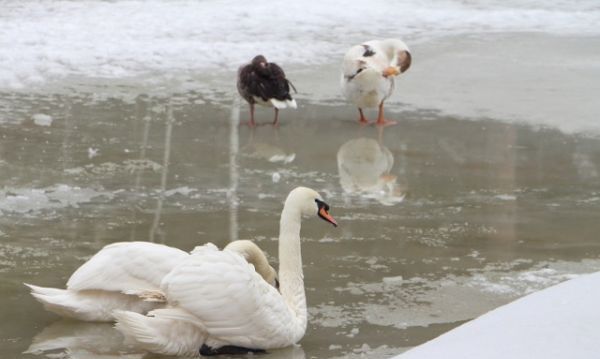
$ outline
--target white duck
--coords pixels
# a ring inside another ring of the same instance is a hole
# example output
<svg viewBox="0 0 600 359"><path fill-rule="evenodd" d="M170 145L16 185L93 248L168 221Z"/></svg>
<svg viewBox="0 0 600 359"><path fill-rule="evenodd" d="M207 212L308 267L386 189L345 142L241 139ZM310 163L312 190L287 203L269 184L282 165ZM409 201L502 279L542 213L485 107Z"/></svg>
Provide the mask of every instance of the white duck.
<svg viewBox="0 0 600 359"><path fill-rule="evenodd" d="M341 84L343 92L346 98L358 106L360 117L360 123L364 124L368 123L363 113L363 108L379 107L379 111L376 125L389 125L397 123L385 119L384 114L383 103L392 93L394 89L394 76L404 73L411 65L411 55L405 43L397 39L386 39L384 40L373 40L354 46L348 50L343 60Z"/></svg>
<svg viewBox="0 0 600 359"><path fill-rule="evenodd" d="M190 255L182 250L164 245L147 242L120 242L107 245L74 272L67 283L67 289L49 288L25 284L32 290L31 294L44 305L45 309L65 317L87 321L114 321L113 310L124 310L142 313L165 306L166 299L160 289L160 284L164 276ZM277 285L276 271L271 267L261 249L249 240L231 242L225 249L253 266L262 278L272 285Z"/></svg>
<svg viewBox="0 0 600 359"><path fill-rule="evenodd" d="M315 190L299 186L290 192L286 200L281 214L279 242L279 265L280 292L268 285L241 257L226 251L220 251L208 244L187 258L163 279L160 289L166 294L169 307L152 311L146 316L133 312L116 312L117 323L116 328L142 348L157 353L171 355L197 355L199 348L202 355L244 353L286 347L298 342L304 335L307 325L307 309L303 277L300 236L301 216L317 216L337 226L336 222L328 213L329 207Z"/></svg>

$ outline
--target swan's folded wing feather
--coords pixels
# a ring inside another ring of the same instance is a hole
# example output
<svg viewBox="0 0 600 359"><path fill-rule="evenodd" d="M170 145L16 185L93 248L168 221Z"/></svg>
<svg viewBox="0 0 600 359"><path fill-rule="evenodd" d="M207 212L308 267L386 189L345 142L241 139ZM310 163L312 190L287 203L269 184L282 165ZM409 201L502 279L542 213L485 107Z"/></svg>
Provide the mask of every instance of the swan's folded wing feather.
<svg viewBox="0 0 600 359"><path fill-rule="evenodd" d="M288 307L279 292L265 281L241 255L227 251L219 251L215 250L189 256L162 280L161 290L166 293L170 303L191 313L200 319L211 337L228 344L258 348L273 348L287 346L295 342L291 323L297 322L292 318L293 314Z"/></svg>
<svg viewBox="0 0 600 359"><path fill-rule="evenodd" d="M146 242L120 242L107 245L74 272L67 283L67 288L73 290L101 290L122 292L128 294L135 294L159 290L162 278L168 273L184 258L188 256L186 252L168 246Z"/></svg>

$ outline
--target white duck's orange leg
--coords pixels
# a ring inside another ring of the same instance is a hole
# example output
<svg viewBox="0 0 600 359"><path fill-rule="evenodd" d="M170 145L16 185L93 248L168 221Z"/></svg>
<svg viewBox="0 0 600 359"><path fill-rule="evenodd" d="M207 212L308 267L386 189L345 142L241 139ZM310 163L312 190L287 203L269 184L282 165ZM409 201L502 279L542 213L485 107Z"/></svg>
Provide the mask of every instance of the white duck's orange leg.
<svg viewBox="0 0 600 359"><path fill-rule="evenodd" d="M377 120L375 124L378 126L388 126L397 124L397 121L387 120L385 119L383 101L382 101L379 106L379 110Z"/></svg>
<svg viewBox="0 0 600 359"><path fill-rule="evenodd" d="M364 115L362 109L360 108L358 108L360 116L359 121L360 124L363 125L368 124L368 121Z"/></svg>

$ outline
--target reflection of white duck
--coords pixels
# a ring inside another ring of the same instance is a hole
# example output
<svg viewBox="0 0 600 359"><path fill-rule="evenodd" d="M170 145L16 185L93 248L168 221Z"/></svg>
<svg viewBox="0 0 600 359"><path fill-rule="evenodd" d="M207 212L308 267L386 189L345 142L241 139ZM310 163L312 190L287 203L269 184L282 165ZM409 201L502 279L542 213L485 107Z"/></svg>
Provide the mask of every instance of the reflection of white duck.
<svg viewBox="0 0 600 359"><path fill-rule="evenodd" d="M402 201L405 195L396 183L397 177L390 174L394 163L394 159L390 150L375 140L367 138L357 138L349 141L343 144L338 151L337 156L338 171L340 178L340 183L345 193L350 194L355 194L375 198L381 203L387 205L392 205Z"/></svg>
<svg viewBox="0 0 600 359"><path fill-rule="evenodd" d="M190 255L176 248L148 242L121 242L111 244L106 246L74 272L67 283L67 289L49 288L29 285L35 298L43 304L46 309L62 316L87 321L114 321L113 310L124 310L143 313L165 306L164 294L160 290L160 282L173 268ZM271 285L277 285L276 272L269 264L261 249L249 240L231 242L224 250L233 252L235 256L252 264L258 273Z"/></svg>
<svg viewBox="0 0 600 359"><path fill-rule="evenodd" d="M318 216L336 226L335 220L328 213L329 206L323 202L321 196L312 189L300 187L290 192L285 202L280 221L279 250L279 263L280 293L268 284L244 261L230 252L217 250L214 246L206 245L184 260L162 280L161 289L165 294L170 306L166 308L152 311L146 316L132 312L117 312L117 329L141 347L152 352L171 355L197 355L199 347L202 355L246 352L287 347L297 342L304 336L307 325L307 310L301 256L300 229L302 216Z"/></svg>
<svg viewBox="0 0 600 359"><path fill-rule="evenodd" d="M385 120L384 115L383 103L392 93L394 89L394 76L407 71L411 64L411 55L405 43L396 39L387 39L369 41L351 48L347 52L344 58L343 63L341 83L343 92L346 98L358 106L361 123L368 123L361 109L378 107L379 111L376 125L394 124L395 122Z"/></svg>

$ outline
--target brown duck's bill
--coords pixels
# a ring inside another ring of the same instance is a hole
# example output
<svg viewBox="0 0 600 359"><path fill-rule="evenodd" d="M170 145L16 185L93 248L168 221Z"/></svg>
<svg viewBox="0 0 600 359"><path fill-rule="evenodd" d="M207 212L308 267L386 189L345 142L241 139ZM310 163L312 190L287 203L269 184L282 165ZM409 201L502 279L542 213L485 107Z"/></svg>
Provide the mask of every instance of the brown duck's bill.
<svg viewBox="0 0 600 359"><path fill-rule="evenodd" d="M336 221L327 211L323 206L319 211L319 217L332 224L336 227L338 226L337 222Z"/></svg>

